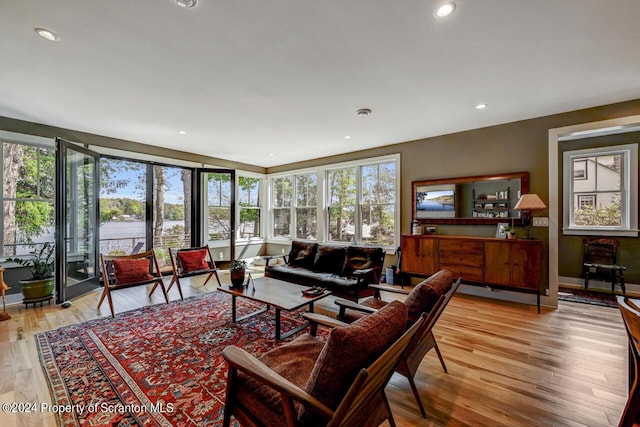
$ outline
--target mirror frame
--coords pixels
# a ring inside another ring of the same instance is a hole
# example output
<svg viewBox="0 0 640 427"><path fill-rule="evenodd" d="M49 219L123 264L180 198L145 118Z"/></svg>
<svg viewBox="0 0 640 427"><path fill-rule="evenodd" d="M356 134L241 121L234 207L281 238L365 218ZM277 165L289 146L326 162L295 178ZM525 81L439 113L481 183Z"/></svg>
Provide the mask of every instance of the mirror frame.
<svg viewBox="0 0 640 427"><path fill-rule="evenodd" d="M461 184L473 182L481 182L503 180L520 179L521 183L520 188L520 194L529 194L529 171L519 172L490 175L448 178L414 181L412 183L412 219L416 220L421 224L451 224L468 225L491 224L497 224L504 221L508 218L462 218L458 217L454 218L416 218L417 211L416 206L417 187L432 185L451 184ZM520 218L513 218L513 225L522 225Z"/></svg>

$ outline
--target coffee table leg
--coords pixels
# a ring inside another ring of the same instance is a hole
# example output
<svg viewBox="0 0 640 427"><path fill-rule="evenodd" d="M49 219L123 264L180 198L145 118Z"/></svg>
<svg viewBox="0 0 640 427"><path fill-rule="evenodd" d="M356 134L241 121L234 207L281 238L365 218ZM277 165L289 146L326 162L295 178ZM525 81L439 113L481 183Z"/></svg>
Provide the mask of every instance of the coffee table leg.
<svg viewBox="0 0 640 427"><path fill-rule="evenodd" d="M281 338L281 325L280 323L281 319L281 309L276 307L275 312L275 338L278 342Z"/></svg>
<svg viewBox="0 0 640 427"><path fill-rule="evenodd" d="M232 295L232 322L235 323L236 323L236 299L237 299L235 295Z"/></svg>

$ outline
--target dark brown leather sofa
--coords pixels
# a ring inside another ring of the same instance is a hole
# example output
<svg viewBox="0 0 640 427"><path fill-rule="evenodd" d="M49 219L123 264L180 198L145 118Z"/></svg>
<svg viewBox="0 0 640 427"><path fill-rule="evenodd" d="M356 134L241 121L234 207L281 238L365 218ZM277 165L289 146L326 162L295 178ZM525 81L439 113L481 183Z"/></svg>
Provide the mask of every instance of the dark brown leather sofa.
<svg viewBox="0 0 640 427"><path fill-rule="evenodd" d="M368 284L379 284L385 256L383 248L373 247L326 245L311 242L293 241L288 255L266 257L265 276L306 286L314 286L326 288L336 295L354 301L363 296L372 295L373 291L368 288ZM269 264L270 260L280 257L284 258L285 264Z"/></svg>

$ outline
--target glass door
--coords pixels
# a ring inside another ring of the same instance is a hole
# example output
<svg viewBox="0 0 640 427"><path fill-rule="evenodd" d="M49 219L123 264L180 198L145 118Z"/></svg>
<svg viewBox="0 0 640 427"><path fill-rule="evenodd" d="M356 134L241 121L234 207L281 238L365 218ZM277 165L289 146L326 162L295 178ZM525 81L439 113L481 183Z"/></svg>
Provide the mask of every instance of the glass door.
<svg viewBox="0 0 640 427"><path fill-rule="evenodd" d="M57 148L56 169L57 184L56 199L56 268L57 302L59 303L91 291L99 286L98 241L99 234L98 217L99 171L98 167L99 155L79 146L60 139L56 139Z"/></svg>
<svg viewBox="0 0 640 427"><path fill-rule="evenodd" d="M235 184L235 171L224 169L198 169L196 182L197 190L196 194L200 195L199 206L197 210L199 217L195 222L197 233L202 244L208 244L217 263L224 263L235 259L235 196L234 192Z"/></svg>

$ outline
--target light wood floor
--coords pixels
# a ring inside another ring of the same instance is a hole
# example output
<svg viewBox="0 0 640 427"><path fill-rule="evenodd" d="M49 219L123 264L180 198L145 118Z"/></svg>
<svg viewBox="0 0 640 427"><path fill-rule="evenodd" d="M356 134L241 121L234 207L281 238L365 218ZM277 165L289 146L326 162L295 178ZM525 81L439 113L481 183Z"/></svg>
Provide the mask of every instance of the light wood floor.
<svg viewBox="0 0 640 427"><path fill-rule="evenodd" d="M467 296L458 294L452 300L435 328L435 333L450 373L444 374L434 353L427 355L420 368L416 381L428 414L427 419L421 418L407 382L402 376L394 375L387 389L395 419L399 426L543 426L616 426L626 399L627 343L621 317L617 309L561 302L558 310L544 309L538 315L535 307ZM37 332L109 315L106 302L98 313L96 307L100 293L96 291L74 300L71 308L63 309L56 305L25 309L23 305L7 308L12 319L0 323L0 402L50 402L50 395L39 362L33 335ZM52 414L8 414L0 412L0 426L56 426ZM117 312L133 309L147 302L143 287L114 292L114 302ZM215 290L211 283L204 289L196 281L184 287L185 294L191 295ZM318 311L333 310L332 300L316 306ZM157 291L151 302L160 303L163 299ZM177 300L177 290L173 289L169 298Z"/></svg>

